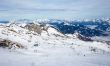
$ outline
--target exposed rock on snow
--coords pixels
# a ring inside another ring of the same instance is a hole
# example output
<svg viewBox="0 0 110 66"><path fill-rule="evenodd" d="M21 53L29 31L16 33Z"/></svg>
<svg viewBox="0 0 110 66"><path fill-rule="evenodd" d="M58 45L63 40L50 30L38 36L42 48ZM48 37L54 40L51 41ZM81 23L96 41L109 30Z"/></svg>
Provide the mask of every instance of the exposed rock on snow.
<svg viewBox="0 0 110 66"><path fill-rule="evenodd" d="M4 39L0 39L0 47L5 47L3 48L8 47L9 49L14 48L23 48L21 49L26 48L26 47L21 44L19 44L19 43L8 40Z"/></svg>
<svg viewBox="0 0 110 66"><path fill-rule="evenodd" d="M48 31L48 26L41 24L30 23L26 25L23 27L29 30L29 31L33 31L39 33L37 34L41 34L43 32L41 31L46 31L48 33L47 29Z"/></svg>

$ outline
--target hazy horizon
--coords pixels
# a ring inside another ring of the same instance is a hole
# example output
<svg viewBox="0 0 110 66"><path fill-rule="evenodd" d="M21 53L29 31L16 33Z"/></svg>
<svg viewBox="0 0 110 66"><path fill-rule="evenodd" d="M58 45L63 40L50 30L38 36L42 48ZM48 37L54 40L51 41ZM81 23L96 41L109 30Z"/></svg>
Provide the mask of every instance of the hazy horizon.
<svg viewBox="0 0 110 66"><path fill-rule="evenodd" d="M110 17L110 12L109 14L110 9L110 5L109 4L110 0L0 0L0 20L4 20L19 19L83 19L85 18L89 19L102 18L106 18Z"/></svg>

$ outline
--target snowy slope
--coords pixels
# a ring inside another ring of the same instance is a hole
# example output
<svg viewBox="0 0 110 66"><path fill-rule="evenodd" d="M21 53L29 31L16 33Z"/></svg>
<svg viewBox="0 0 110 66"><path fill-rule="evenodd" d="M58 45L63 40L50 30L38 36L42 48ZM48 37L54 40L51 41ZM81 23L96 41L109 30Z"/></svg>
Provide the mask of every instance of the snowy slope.
<svg viewBox="0 0 110 66"><path fill-rule="evenodd" d="M55 29L51 27L50 26L48 30L49 34L48 36L47 33L48 32L43 31L41 35L38 35L36 32L30 31L26 29L19 26L19 25L14 24L10 26L3 25L5 26L0 25L0 38L3 39L7 39L17 43L21 44L26 47L23 49L18 48L14 47L12 49L0 48L0 55L1 53L0 59L4 59L2 60L0 60L0 66L34 66L68 66L74 66L72 65L81 66L100 66L109 66L110 64L109 65L110 60L107 58L110 58L109 54L110 52L110 45L108 45L108 44L95 41L91 42L88 41L88 42L80 40L76 37L72 36L73 35L69 36L63 35L63 34L59 32ZM94 60L96 61L93 61Z"/></svg>

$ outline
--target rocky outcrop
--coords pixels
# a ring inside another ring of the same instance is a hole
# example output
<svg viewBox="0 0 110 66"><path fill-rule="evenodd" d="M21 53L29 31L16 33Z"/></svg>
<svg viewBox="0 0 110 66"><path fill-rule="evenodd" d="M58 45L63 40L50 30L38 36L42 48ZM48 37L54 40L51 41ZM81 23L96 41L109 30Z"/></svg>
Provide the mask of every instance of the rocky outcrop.
<svg viewBox="0 0 110 66"><path fill-rule="evenodd" d="M78 34L77 37L78 38L81 40L86 41L93 41L91 38L83 36L83 35Z"/></svg>
<svg viewBox="0 0 110 66"><path fill-rule="evenodd" d="M0 39L0 47L6 48L7 46L9 49L14 48L22 48L22 49L26 47L21 44L16 42L14 42L10 40L4 39Z"/></svg>
<svg viewBox="0 0 110 66"><path fill-rule="evenodd" d="M48 33L47 29L48 31L48 26L41 24L37 25L39 24L30 23L28 24L24 27L30 31L33 31L38 33L39 34L43 33L42 32L42 30L46 31Z"/></svg>

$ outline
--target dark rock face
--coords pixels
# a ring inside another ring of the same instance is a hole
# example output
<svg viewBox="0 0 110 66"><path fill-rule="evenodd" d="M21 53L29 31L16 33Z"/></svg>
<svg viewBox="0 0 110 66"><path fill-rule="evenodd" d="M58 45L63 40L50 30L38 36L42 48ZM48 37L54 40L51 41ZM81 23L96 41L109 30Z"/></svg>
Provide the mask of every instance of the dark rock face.
<svg viewBox="0 0 110 66"><path fill-rule="evenodd" d="M0 47L4 47L2 48L8 47L8 43L7 45L6 40L2 41L0 41Z"/></svg>
<svg viewBox="0 0 110 66"><path fill-rule="evenodd" d="M86 37L79 34L78 34L77 38L81 39L79 40L88 41L93 41L90 37Z"/></svg>
<svg viewBox="0 0 110 66"><path fill-rule="evenodd" d="M6 48L7 46L10 50L12 47L22 48L26 48L24 46L16 42L13 42L9 40L5 39L0 39L0 47Z"/></svg>

